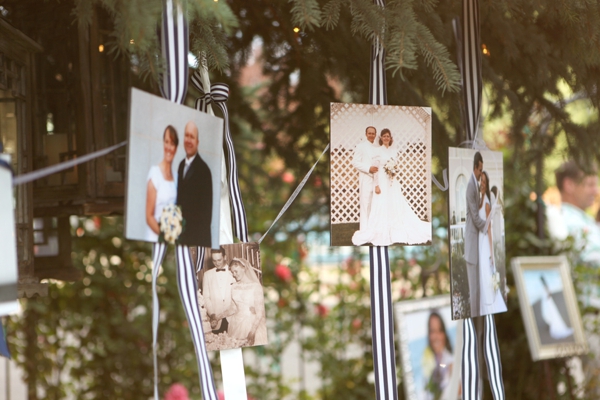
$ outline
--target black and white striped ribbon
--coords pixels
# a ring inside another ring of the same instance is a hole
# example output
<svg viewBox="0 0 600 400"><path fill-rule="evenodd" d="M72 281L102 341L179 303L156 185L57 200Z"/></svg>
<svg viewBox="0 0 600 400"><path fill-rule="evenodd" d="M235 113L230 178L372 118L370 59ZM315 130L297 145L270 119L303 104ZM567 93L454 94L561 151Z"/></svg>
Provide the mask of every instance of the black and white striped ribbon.
<svg viewBox="0 0 600 400"><path fill-rule="evenodd" d="M387 246L371 246L370 251L370 269L371 303L372 342L376 395L377 400L397 399L396 364L394 340L393 307L392 307L389 259Z"/></svg>
<svg viewBox="0 0 600 400"><path fill-rule="evenodd" d="M197 297L198 288L196 271L191 258L189 248L183 245L176 245L177 274L177 279L180 296L190 328L195 349L199 370L202 398L206 400L218 400L218 398L211 366L207 351L200 310Z"/></svg>
<svg viewBox="0 0 600 400"><path fill-rule="evenodd" d="M393 315L389 259L387 246L370 246L371 307L372 342L376 395L376 400L397 400L396 358L395 356ZM385 56L385 50L377 37L372 45L371 54L369 103L376 105L387 105L386 79L384 66ZM385 0L374 0L375 4L381 7L385 6Z"/></svg>
<svg viewBox="0 0 600 400"><path fill-rule="evenodd" d="M162 81L160 87L161 93L163 97L179 104L183 103L187 91L189 39L188 26L184 11L181 2L177 0L164 0L161 29L161 44L163 60L165 61L165 73L162 74Z"/></svg>
<svg viewBox="0 0 600 400"><path fill-rule="evenodd" d="M230 202L232 208L234 233L239 240L244 243L248 242L248 228L246 214L239 184L237 165L233 143L231 136L229 124L228 110L226 104L229 94L229 87L224 83L215 83L211 85L210 91L206 91L202 83L200 71L196 70L192 75L192 84L200 91L201 95L196 101L195 108L200 111L207 112L209 103L215 103L222 111L224 118L224 139L226 144L227 154L227 160L228 182Z"/></svg>
<svg viewBox="0 0 600 400"><path fill-rule="evenodd" d="M184 10L180 1L176 0L164 0L161 36L162 53L166 64L166 70L162 77L161 92L164 98L179 104L183 103L187 91L188 71L188 53L189 49L188 28ZM177 280L180 296L189 325L196 354L201 389L203 399L212 400L218 400L212 369L208 356L203 329L200 310L197 298L197 284L196 269L192 262L188 246L176 245ZM155 243L153 247L153 268L152 280L153 314L152 330L153 335L154 381L154 400L159 400L158 389L157 340L159 317L159 304L156 287L159 271L166 252L166 243Z"/></svg>
<svg viewBox="0 0 600 400"><path fill-rule="evenodd" d="M479 0L463 0L463 17L461 35L458 34L457 23L453 24L460 56L459 66L461 70L463 90L464 110L463 115L467 141L475 142L480 123L482 94L481 53L479 15ZM478 360L477 332L471 318L464 320L464 333L462 368L463 399L470 400L478 400L480 396L480 374ZM486 315L485 319L484 336L484 358L486 362L491 389L495 400L503 400L505 396L502 375L501 361L494 319L493 315ZM462 43L458 40L462 39Z"/></svg>
<svg viewBox="0 0 600 400"><path fill-rule="evenodd" d="M459 47L461 50L461 61L459 64L461 68L463 90L462 91L464 102L466 119L465 124L467 140L474 140L477 135L481 113L482 87L481 64L480 28L479 21L479 0L463 0L462 38L463 42Z"/></svg>

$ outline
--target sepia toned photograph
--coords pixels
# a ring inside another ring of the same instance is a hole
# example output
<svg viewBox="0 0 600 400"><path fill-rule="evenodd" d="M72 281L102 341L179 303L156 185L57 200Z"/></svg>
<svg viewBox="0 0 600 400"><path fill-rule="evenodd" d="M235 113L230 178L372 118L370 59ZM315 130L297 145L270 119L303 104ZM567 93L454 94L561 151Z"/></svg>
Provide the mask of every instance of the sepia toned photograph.
<svg viewBox="0 0 600 400"><path fill-rule="evenodd" d="M567 357L587 352L587 345L583 332L583 328L571 278L569 262L565 256L554 256L552 257L520 257L512 260L512 265L531 354L534 361L544 359Z"/></svg>
<svg viewBox="0 0 600 400"><path fill-rule="evenodd" d="M228 245L223 245L216 249L206 248L203 267L198 273L198 296L206 343L208 350L221 350L251 346L264 345L268 343L260 258L260 251L258 243L239 243Z"/></svg>
<svg viewBox="0 0 600 400"><path fill-rule="evenodd" d="M0 317L8 315L17 312L19 308L17 287L18 277L17 254L17 247L15 231L16 226L15 221L12 173L8 168L0 167L0 221L3 221L0 225L0 253L3 259L2 266L0 269Z"/></svg>
<svg viewBox="0 0 600 400"><path fill-rule="evenodd" d="M330 123L331 135L330 169L331 173L331 246L356 246L367 245L386 246L394 244L413 245L430 244L432 236L431 217L431 109L426 107L391 106L359 104L331 103Z"/></svg>
<svg viewBox="0 0 600 400"><path fill-rule="evenodd" d="M460 148L449 148L449 237L452 303L452 316L454 320L494 314L507 311L507 293L504 237L503 162L502 153L497 152Z"/></svg>
<svg viewBox="0 0 600 400"><path fill-rule="evenodd" d="M451 394L451 379L453 371L458 374L460 370L454 371L454 354L462 349L456 349L457 322L452 319L451 315L450 298L446 295L396 303L394 308L399 336L400 352L404 385L406 398L412 400L453 399L459 398L459 386L453 396Z"/></svg>
<svg viewBox="0 0 600 400"><path fill-rule="evenodd" d="M128 239L152 242L163 241L169 243L178 243L190 246L219 247L219 210L223 123L222 119L132 88L131 95L127 165L127 184L125 204L126 219L125 234Z"/></svg>

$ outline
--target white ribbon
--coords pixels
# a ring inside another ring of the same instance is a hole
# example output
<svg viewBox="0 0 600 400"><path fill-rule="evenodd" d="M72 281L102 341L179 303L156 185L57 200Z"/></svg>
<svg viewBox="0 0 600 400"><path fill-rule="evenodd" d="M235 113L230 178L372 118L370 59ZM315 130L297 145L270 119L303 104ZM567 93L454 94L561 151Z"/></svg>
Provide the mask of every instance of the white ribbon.
<svg viewBox="0 0 600 400"><path fill-rule="evenodd" d="M294 191L290 197L286 202L275 219L267 230L263 235L258 241L259 245L276 223L287 210L291 205L305 185L308 179L314 170L316 166L322 157L327 151L331 145L328 144L319 157Z"/></svg>
<svg viewBox="0 0 600 400"><path fill-rule="evenodd" d="M127 140L115 145L83 156L41 169L17 176L13 180L13 186L17 186L23 184L33 181L75 166L105 155L127 144Z"/></svg>

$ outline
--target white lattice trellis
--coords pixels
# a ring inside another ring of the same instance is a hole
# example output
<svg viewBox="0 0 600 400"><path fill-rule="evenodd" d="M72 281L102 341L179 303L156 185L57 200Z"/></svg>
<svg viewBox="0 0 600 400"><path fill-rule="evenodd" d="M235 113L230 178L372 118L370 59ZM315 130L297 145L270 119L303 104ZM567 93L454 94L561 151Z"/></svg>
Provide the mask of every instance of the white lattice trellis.
<svg viewBox="0 0 600 400"><path fill-rule="evenodd" d="M398 157L403 168L397 178L403 189L403 193L414 212L423 220L431 221L431 207L430 203L431 193L431 112L429 107L389 106L357 104L331 103L331 224L358 223L360 214L358 172L351 164L355 146L365 139L365 130L367 126L375 126L379 134L374 143L378 143L380 130L390 128L395 146L399 149Z"/></svg>

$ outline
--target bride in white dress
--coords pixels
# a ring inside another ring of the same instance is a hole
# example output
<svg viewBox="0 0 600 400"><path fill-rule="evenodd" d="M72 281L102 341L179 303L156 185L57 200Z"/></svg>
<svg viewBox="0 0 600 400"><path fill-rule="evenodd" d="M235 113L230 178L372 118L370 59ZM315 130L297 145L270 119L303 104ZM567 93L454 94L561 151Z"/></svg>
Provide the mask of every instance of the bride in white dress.
<svg viewBox="0 0 600 400"><path fill-rule="evenodd" d="M541 280L545 290L545 292L541 300L541 306L542 318L549 328L549 333L552 338L556 340L563 339L573 334L574 330L566 324L558 309L546 282L543 276L540 276Z"/></svg>
<svg viewBox="0 0 600 400"><path fill-rule="evenodd" d="M168 124L163 134L163 160L157 165L151 167L148 174L147 181L146 204L146 229L145 240L152 242L157 242L160 231L158 222L165 207L176 203L177 189L176 175L172 174L172 165L178 144L178 136L174 127Z"/></svg>
<svg viewBox="0 0 600 400"><path fill-rule="evenodd" d="M500 286L498 281L495 290L493 278L496 272L493 250L492 223L489 222L486 234L480 231L478 235L480 280L480 316L508 311L503 297L500 292ZM491 210L489 184L489 177L486 171L482 171L481 178L480 189L482 196L479 212L479 217L484 220L487 220Z"/></svg>
<svg viewBox="0 0 600 400"><path fill-rule="evenodd" d="M372 244L378 246L387 246L395 243L406 244L422 244L431 240L432 232L431 224L426 221L422 221L413 211L403 195L400 183L386 172L384 167L390 159L395 159L398 155L398 148L392 147L393 141L390 130L386 128L381 131L379 142L380 146L373 151L373 162L380 166L375 174L372 201L366 229L359 230L354 233L352 240L354 245Z"/></svg>

